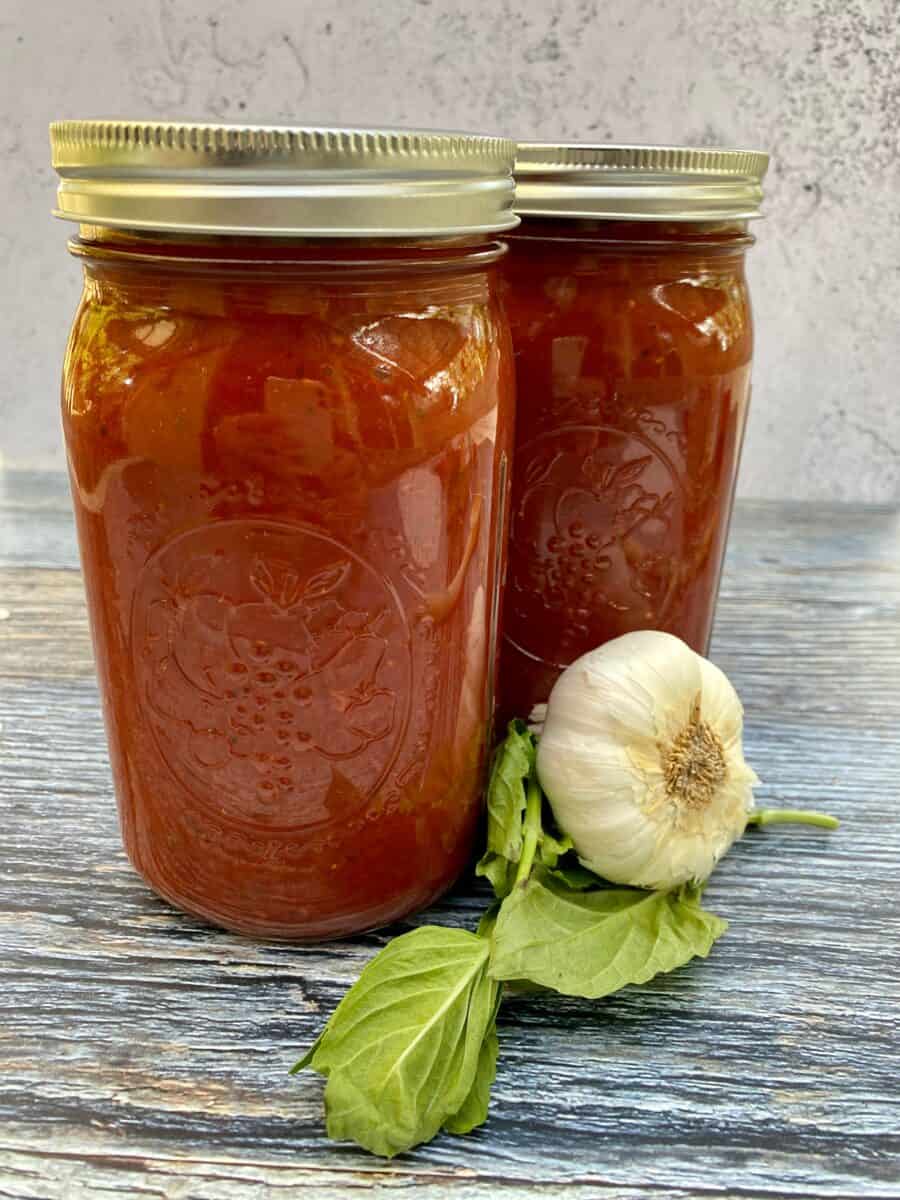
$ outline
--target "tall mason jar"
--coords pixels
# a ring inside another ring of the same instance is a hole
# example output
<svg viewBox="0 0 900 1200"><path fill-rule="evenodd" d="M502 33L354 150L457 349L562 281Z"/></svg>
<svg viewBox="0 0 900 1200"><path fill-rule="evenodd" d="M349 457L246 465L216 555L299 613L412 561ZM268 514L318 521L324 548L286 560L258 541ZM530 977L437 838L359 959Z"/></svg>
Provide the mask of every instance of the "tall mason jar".
<svg viewBox="0 0 900 1200"><path fill-rule="evenodd" d="M747 222L758 215L767 156L762 153L681 148L524 144L518 150L516 207L523 223L510 237L503 286L513 337L518 386L509 567L504 611L500 690L502 715L527 715L534 704L545 701L560 671L587 650L627 632L651 628L675 633L701 654L708 648L749 400L753 333L744 259L752 240Z"/></svg>
<svg viewBox="0 0 900 1200"><path fill-rule="evenodd" d="M134 867L159 894L181 908L235 931L310 940L380 925L428 904L451 884L466 863L478 815L492 708L499 586L504 561L507 460L511 448L513 384L509 333L498 296L499 232L512 226L512 144L499 138L410 132L65 121L52 127L53 162L61 178L58 214L81 226L69 246L84 268L84 290L65 357L63 419L89 612L124 844Z"/></svg>

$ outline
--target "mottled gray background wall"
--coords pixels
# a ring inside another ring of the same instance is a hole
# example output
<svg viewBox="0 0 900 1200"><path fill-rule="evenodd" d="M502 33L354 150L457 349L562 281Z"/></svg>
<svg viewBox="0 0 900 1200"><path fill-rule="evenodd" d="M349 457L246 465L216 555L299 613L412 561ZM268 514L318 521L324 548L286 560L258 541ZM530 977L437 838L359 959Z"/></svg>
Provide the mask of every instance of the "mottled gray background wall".
<svg viewBox="0 0 900 1200"><path fill-rule="evenodd" d="M753 408L741 484L744 495L883 500L900 497L900 0L502 0L329 0L193 0L187 2L0 0L0 255L4 286L0 291L0 446L6 462L35 466L63 464L57 412L58 367L78 288L78 270L65 254L66 229L49 218L55 180L48 165L46 124L58 116L206 117L220 119L416 124L494 130L515 136L729 144L770 149L775 159L768 183L768 220L760 224L751 266L758 320L758 349Z"/></svg>

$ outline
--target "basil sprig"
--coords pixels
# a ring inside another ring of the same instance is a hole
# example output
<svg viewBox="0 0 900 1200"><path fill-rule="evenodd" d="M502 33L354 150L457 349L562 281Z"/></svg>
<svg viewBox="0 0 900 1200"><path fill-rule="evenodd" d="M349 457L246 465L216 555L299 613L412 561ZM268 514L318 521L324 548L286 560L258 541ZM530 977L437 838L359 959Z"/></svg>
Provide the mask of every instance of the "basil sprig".
<svg viewBox="0 0 900 1200"><path fill-rule="evenodd" d="M592 1000L677 968L696 957L706 957L728 924L701 906L702 887L690 884L665 892L611 886L577 863L570 840L556 830L536 776L536 740L522 721L512 721L493 759L487 795L487 847L475 871L489 880L497 898L475 931L424 925L393 939L366 967L335 1010L317 1041L292 1070L310 1067L327 1079L324 1096L328 1136L353 1141L376 1154L392 1157L432 1138L442 1129L455 1134L468 1133L486 1120L498 1053L496 1019L502 996L540 988Z"/></svg>

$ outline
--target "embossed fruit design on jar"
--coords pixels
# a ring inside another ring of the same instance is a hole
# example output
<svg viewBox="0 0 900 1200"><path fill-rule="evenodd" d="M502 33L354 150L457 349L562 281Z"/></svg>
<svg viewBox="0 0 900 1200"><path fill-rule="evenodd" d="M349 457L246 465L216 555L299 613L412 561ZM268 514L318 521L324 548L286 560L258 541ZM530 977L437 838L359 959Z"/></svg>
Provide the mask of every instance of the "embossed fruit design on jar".
<svg viewBox="0 0 900 1200"><path fill-rule="evenodd" d="M409 714L403 700L411 690L408 622L398 597L383 577L361 558L316 530L268 521L222 521L171 540L147 562L136 592L131 625L135 677L144 703L144 715L170 768L192 792L219 813L226 808L261 827L295 829L328 821L327 801L337 767L362 800L382 781L396 754Z"/></svg>
<svg viewBox="0 0 900 1200"><path fill-rule="evenodd" d="M504 557L512 407L512 357L495 274L503 247L490 236L511 224L512 145L471 136L75 122L52 131L62 214L82 221L71 250L84 262L85 288L65 359L63 416L89 609L125 846L135 867L163 898L234 931L310 940L383 924L430 902L453 882L467 861L478 815L492 716L499 590Z"/></svg>
<svg viewBox="0 0 900 1200"><path fill-rule="evenodd" d="M757 215L767 157L756 153L668 148L529 145L520 146L516 169L521 227L511 235L503 282L516 360L517 411L508 578L505 598L500 680L501 716L513 716L546 699L561 669L595 646L634 629L655 628L676 634L702 654L708 649L749 397L753 323L744 271L748 218Z"/></svg>

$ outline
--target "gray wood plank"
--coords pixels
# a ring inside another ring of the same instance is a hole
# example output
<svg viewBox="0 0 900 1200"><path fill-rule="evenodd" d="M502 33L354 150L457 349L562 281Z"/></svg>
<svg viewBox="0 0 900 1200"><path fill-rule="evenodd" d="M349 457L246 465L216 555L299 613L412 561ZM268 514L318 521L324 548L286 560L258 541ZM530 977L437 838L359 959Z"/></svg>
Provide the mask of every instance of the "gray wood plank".
<svg viewBox="0 0 900 1200"><path fill-rule="evenodd" d="M0 678L12 676L39 679L93 677L94 666L81 577L77 571L42 568L0 568Z"/></svg>
<svg viewBox="0 0 900 1200"><path fill-rule="evenodd" d="M61 567L77 569L78 559L67 475L61 473L0 469L0 565L17 565Z"/></svg>
<svg viewBox="0 0 900 1200"><path fill-rule="evenodd" d="M572 1198L897 1196L900 1192L900 1056L898 1050L900 862L900 514L887 510L744 505L737 512L713 651L746 699L748 756L764 779L759 801L820 805L842 817L842 831L768 830L747 835L713 878L707 900L732 926L708 960L598 1003L529 997L509 1001L502 1011L500 1068L489 1123L467 1139L444 1137L388 1165L323 1137L320 1079L285 1074L363 964L396 929L332 944L298 948L232 937L174 912L134 877L120 848L78 574L40 512L55 512L51 483L45 508L39 480L0 503L0 524L28 513L38 566L7 557L0 581L0 726L0 1197L59 1200L114 1196L215 1200L294 1194L340 1197L364 1191L479 1200L496 1194ZM472 926L485 899L484 889L469 879L420 920Z"/></svg>

